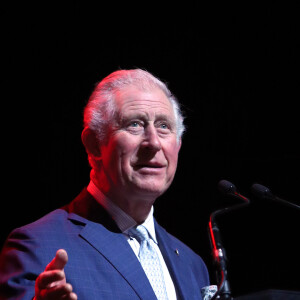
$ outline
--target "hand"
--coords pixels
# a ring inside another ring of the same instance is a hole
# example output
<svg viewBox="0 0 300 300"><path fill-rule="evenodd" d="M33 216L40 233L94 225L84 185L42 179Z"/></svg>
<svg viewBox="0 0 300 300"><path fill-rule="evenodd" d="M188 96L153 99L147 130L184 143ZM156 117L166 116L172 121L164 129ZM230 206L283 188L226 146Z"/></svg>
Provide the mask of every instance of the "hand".
<svg viewBox="0 0 300 300"><path fill-rule="evenodd" d="M53 299L57 300L61 299L68 300L77 300L77 296L72 290L71 284L67 283L65 274L64 267L68 261L68 257L67 253L63 248L57 251L56 255L53 259L47 266L43 272L37 277L35 285L35 296L33 300L49 300Z"/></svg>

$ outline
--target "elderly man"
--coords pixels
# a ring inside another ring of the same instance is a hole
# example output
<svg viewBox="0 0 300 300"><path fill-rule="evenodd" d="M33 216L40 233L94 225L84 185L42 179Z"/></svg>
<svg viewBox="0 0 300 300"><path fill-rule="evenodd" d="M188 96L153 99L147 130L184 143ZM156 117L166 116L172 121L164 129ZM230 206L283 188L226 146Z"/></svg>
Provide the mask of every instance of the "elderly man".
<svg viewBox="0 0 300 300"><path fill-rule="evenodd" d="M105 78L97 85L89 100L84 112L84 126L82 138L91 167L90 183L75 200L65 207L56 210L35 222L13 231L8 238L2 251L0 263L0 299L109 299L131 300L136 299L201 299L201 288L209 284L207 268L201 258L185 245L165 231L153 218L153 205L156 199L167 190L174 178L184 125L179 105L164 83L146 71L137 69L116 71Z"/></svg>

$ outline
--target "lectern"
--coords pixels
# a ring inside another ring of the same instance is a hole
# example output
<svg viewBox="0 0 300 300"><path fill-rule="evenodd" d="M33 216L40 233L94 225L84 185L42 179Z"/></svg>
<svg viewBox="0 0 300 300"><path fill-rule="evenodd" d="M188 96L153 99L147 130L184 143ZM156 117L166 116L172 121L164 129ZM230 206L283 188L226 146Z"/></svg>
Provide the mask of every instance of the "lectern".
<svg viewBox="0 0 300 300"><path fill-rule="evenodd" d="M274 290L270 289L272 290L267 290L247 295L241 296L233 299L235 300L300 300L300 291L277 290Z"/></svg>

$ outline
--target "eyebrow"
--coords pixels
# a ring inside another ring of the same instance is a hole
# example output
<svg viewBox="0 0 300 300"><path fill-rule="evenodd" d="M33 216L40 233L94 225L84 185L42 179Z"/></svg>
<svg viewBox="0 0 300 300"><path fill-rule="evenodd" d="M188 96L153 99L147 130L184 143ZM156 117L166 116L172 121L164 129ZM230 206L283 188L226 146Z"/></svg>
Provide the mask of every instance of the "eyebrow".
<svg viewBox="0 0 300 300"><path fill-rule="evenodd" d="M120 120L123 121L134 119L150 120L148 119L147 113L139 112L133 112L135 113L131 113L124 115L120 116ZM162 113L159 113L155 115L155 119L154 122L158 120L164 120L175 124L175 118L173 118L166 114Z"/></svg>

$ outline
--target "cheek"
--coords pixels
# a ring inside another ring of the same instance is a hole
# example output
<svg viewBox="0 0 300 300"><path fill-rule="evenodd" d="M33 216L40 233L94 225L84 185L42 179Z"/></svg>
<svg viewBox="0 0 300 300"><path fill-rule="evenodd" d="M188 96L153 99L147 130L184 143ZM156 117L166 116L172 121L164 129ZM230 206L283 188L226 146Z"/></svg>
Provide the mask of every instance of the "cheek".
<svg viewBox="0 0 300 300"><path fill-rule="evenodd" d="M126 135L120 135L117 139L112 141L111 145L108 148L106 152L107 158L110 162L110 166L114 168L114 170L118 169L120 173L121 172L124 172L124 168L126 171L130 166L131 159L134 157L137 147L136 148L136 143L130 139L127 138Z"/></svg>
<svg viewBox="0 0 300 300"><path fill-rule="evenodd" d="M169 164L169 168L173 171L174 170L176 170L177 166L178 158L179 148L177 144L177 143L172 146L174 147L168 147L168 148L165 153Z"/></svg>
<svg viewBox="0 0 300 300"><path fill-rule="evenodd" d="M118 143L112 139L111 139L109 144L106 145L101 147L100 149L101 153L102 163L104 170L106 170L106 172L111 172L111 171L115 172L116 167L119 163L119 159L120 155L119 154L119 150Z"/></svg>

